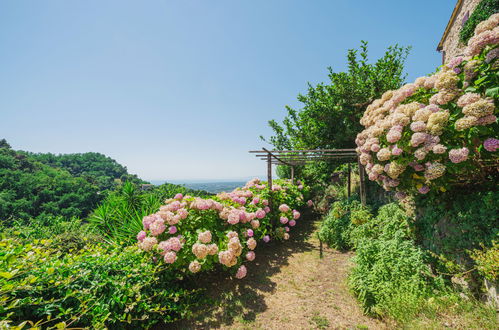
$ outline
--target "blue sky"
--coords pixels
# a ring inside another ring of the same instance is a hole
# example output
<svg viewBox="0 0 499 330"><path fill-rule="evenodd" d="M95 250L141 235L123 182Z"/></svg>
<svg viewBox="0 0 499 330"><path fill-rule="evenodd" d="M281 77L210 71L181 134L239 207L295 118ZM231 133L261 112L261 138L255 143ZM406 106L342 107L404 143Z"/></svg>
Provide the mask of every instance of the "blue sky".
<svg viewBox="0 0 499 330"><path fill-rule="evenodd" d="M455 0L383 1L361 0L286 1L260 0L247 1L237 0L127 1L1 0L0 8L0 138L6 138L13 148L38 152L66 153L96 151L110 156L144 179L234 179L265 174L264 163L257 160L246 151L264 146L258 135L270 136L267 120L284 118L284 105L298 106L296 94L306 91L307 82L315 83L327 80L327 66L339 72L345 69L347 49L358 47L360 40L368 40L371 60L381 56L387 47L396 43L413 47L406 66L409 81L434 70L441 62L441 56L435 49L455 4Z"/></svg>

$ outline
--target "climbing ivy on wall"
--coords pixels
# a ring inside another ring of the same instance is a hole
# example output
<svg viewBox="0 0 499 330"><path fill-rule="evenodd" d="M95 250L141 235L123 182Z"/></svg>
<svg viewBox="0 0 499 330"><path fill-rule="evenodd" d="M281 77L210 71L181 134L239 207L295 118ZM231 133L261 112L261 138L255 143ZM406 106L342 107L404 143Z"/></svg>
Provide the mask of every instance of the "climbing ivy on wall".
<svg viewBox="0 0 499 330"><path fill-rule="evenodd" d="M477 6L475 10L466 22L461 29L459 38L462 43L466 44L473 35L476 27L479 23L489 18L493 14L499 12L499 1L495 0L482 0Z"/></svg>

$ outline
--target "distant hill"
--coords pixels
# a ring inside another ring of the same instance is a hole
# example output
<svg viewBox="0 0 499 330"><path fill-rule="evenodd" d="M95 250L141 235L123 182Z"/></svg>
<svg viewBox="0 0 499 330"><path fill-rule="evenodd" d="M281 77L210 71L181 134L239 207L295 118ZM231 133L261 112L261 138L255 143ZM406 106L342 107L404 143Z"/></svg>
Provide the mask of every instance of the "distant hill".
<svg viewBox="0 0 499 330"><path fill-rule="evenodd" d="M0 221L10 221L16 219L28 219L33 217L44 216L83 217L89 214L108 193L108 191L114 190L125 182L130 182L137 185L147 183L135 175L129 174L126 168L111 158L99 153L91 152L87 153L67 154L35 153L13 150L6 140L2 139L0 143Z"/></svg>
<svg viewBox="0 0 499 330"><path fill-rule="evenodd" d="M104 190L113 189L124 182L127 181L137 184L148 183L140 179L137 175L129 174L126 167L120 164L115 160L102 154L94 152L67 154L37 153L23 152L31 158L54 168L59 168L64 169L76 177L81 177L90 182L98 186L100 190Z"/></svg>
<svg viewBox="0 0 499 330"><path fill-rule="evenodd" d="M26 219L39 216L51 216L80 217L89 213L103 197L99 192L99 187L83 178L75 176L63 168L54 168L38 161L26 153L14 151L5 140L0 140L0 221L9 221L15 219Z"/></svg>

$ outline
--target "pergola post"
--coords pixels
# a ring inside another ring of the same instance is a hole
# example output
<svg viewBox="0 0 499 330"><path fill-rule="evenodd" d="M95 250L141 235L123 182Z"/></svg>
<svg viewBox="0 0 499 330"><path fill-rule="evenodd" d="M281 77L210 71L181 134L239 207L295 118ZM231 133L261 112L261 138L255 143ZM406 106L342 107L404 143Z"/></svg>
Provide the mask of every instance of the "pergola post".
<svg viewBox="0 0 499 330"><path fill-rule="evenodd" d="M364 206L366 206L366 189L365 185L364 168L362 164L360 162L360 158L358 158L359 173L360 179L360 194L361 204Z"/></svg>
<svg viewBox="0 0 499 330"><path fill-rule="evenodd" d="M348 175L347 173L348 179L347 188L348 194L348 198L352 197L351 196L351 165L352 164L348 163Z"/></svg>
<svg viewBox="0 0 499 330"><path fill-rule="evenodd" d="M271 191L272 189L272 164L271 155L272 154L268 153L267 158L267 168L268 184Z"/></svg>
<svg viewBox="0 0 499 330"><path fill-rule="evenodd" d="M294 166L291 166L291 183L294 184Z"/></svg>
<svg viewBox="0 0 499 330"><path fill-rule="evenodd" d="M272 196L273 192L272 187L273 187L272 178L272 163L271 154L272 153L268 152L267 157L267 174L268 178L269 196L269 207L272 211L273 207L273 203ZM271 217L271 227L274 228L275 226L275 221L273 217Z"/></svg>

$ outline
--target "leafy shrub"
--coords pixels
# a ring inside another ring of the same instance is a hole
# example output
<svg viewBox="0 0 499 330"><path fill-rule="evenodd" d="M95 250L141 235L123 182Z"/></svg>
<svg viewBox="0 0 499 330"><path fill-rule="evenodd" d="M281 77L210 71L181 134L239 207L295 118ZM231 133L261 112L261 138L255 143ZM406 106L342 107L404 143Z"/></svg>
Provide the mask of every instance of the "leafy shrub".
<svg viewBox="0 0 499 330"><path fill-rule="evenodd" d="M466 22L463 26L459 34L459 38L462 43L467 43L469 39L473 36L476 26L481 22L487 20L491 15L499 12L499 3L495 0L482 0L477 6Z"/></svg>
<svg viewBox="0 0 499 330"><path fill-rule="evenodd" d="M416 313L421 300L427 298L435 287L429 268L424 262L424 252L415 246L413 241L394 238L387 240L373 240L365 239L358 242L355 259L355 265L349 278L350 286L363 306L365 312L372 315L385 315L399 320L410 316L403 314Z"/></svg>
<svg viewBox="0 0 499 330"><path fill-rule="evenodd" d="M420 77L414 82L394 91L389 91L369 105L360 122L366 128L355 138L361 163L365 165L370 180L378 182L386 190L398 190L401 198L406 192L426 194L431 190L444 192L456 184L465 182L489 182L493 184L497 177L494 165L497 165L497 153L499 142L495 137L499 128L497 121L497 105L499 101L497 49L499 14L494 14L483 24L483 30L476 29L479 34L471 38L465 51L467 57L456 57L443 66L441 70L429 77Z"/></svg>
<svg viewBox="0 0 499 330"><path fill-rule="evenodd" d="M351 236L355 226L368 222L371 218L371 214L368 208L362 206L358 200L352 198L352 199L335 202L330 211L321 224L318 235L321 240L331 247L340 250L347 250L353 247Z"/></svg>
<svg viewBox="0 0 499 330"><path fill-rule="evenodd" d="M43 217L39 216L38 218L33 218L28 221L14 221L12 225L4 228L0 227L0 231L6 237L12 236L17 238L22 242L27 243L31 242L35 239L50 239L50 247L58 250L63 253L67 253L81 249L88 244L102 242L102 237L90 231L87 224L76 218L67 219L60 216L49 216Z"/></svg>
<svg viewBox="0 0 499 330"><path fill-rule="evenodd" d="M490 281L495 282L499 279L499 242L494 240L492 247L488 248L485 247L481 250L474 250L471 255L471 258L475 261L479 273Z"/></svg>
<svg viewBox="0 0 499 330"><path fill-rule="evenodd" d="M160 320L169 321L188 314L194 302L193 293L181 287L172 273L164 272L158 264L153 263L136 247L123 248L106 245L88 245L69 254L64 254L53 248L50 240L33 240L32 243L24 244L14 238L5 238L0 241L0 289L0 317L15 325L27 320L47 328L57 324L61 326L101 328L108 327L112 329L146 327Z"/></svg>
<svg viewBox="0 0 499 330"><path fill-rule="evenodd" d="M350 286L362 304L366 313L374 315L386 315L399 320L404 320L414 316L422 302L437 290L444 289L443 281L433 276L428 266L426 253L415 244L410 224L410 219L398 204L392 203L381 207L377 216L353 229L351 233L352 244L356 247L355 265L349 278Z"/></svg>

